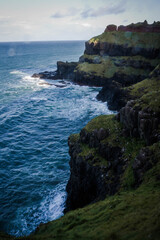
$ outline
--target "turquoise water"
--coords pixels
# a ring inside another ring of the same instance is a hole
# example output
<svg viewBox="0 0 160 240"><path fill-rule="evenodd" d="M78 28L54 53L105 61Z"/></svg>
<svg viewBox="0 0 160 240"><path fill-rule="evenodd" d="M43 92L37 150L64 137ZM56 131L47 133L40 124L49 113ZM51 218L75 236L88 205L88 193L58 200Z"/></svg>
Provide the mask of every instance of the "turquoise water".
<svg viewBox="0 0 160 240"><path fill-rule="evenodd" d="M95 98L99 89L94 87L80 86L67 82L65 84L59 81L50 81L31 78L32 73L48 70L56 70L56 61L77 61L79 57L84 51L84 41L76 41L74 42L43 42L21 43L0 43L0 231L4 231L17 236L27 235L34 231L39 224L53 220L63 215L64 204L66 196L65 189L69 176L69 160L67 140L70 134L78 132L91 119L100 114L110 114L105 103L99 102ZM61 88L53 85L48 85L45 83L50 83L62 86Z"/></svg>

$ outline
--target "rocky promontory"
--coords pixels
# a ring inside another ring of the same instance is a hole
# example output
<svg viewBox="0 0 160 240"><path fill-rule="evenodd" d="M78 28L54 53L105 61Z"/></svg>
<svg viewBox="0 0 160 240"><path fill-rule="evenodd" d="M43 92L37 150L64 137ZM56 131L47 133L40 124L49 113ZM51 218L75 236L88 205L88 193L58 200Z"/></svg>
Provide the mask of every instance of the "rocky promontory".
<svg viewBox="0 0 160 240"><path fill-rule="evenodd" d="M69 79L79 84L83 84L93 86L101 86L102 88L97 97L100 100L107 101L110 108L117 110L117 114L98 116L90 121L79 133L72 134L68 140L70 159L70 178L66 187L67 195L65 211L66 214L61 218L55 221L40 225L34 233L27 237L17 238L22 240L26 239L30 240L53 239L71 239L134 240L146 239L159 240L160 234L160 119L160 22L149 24L146 22L124 26L119 26L111 25L107 26L105 32L99 36L93 38L87 42L84 54L80 58L78 63L71 63L57 62L57 72L45 72L33 76L35 77L55 79ZM16 238L0 233L0 239L16 239Z"/></svg>
<svg viewBox="0 0 160 240"><path fill-rule="evenodd" d="M69 139L69 144L71 159L70 163L71 173L70 179L67 186L68 198L66 204L66 211L80 207L116 193L127 184L131 184L133 188L142 181L144 173L155 165L158 160L153 157L153 153L149 149L152 147L148 147L160 142L160 66L159 64L150 75L150 78L144 80L130 87L130 94L133 100L128 101L127 103L116 116L100 116L89 122L85 128L81 130L80 134L71 135ZM130 173L132 177L132 181L126 180L126 172L129 167L130 169Z"/></svg>
<svg viewBox="0 0 160 240"><path fill-rule="evenodd" d="M124 94L128 95L124 88L139 82L148 77L150 73L157 65L160 59L160 48L159 44L160 40L160 22L155 22L149 25L145 20L143 23L131 24L127 26L119 26L111 25L107 26L105 31L101 35L94 37L85 43L85 50L83 55L79 58L79 62L57 62L57 72L46 72L38 74L34 74L33 77L36 77L50 79L67 79L72 81L81 85L85 85L103 87L97 97L98 100L107 101L109 109L118 110L126 104ZM116 100L120 98L120 102Z"/></svg>

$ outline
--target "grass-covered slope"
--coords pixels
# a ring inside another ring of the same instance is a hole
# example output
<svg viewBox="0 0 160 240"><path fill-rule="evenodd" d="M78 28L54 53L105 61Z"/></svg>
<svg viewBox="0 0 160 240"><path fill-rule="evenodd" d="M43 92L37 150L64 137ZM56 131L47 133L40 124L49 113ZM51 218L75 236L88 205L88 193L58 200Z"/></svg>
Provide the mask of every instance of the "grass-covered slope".
<svg viewBox="0 0 160 240"><path fill-rule="evenodd" d="M87 84L91 85L104 86L111 83L114 80L122 84L122 86L128 86L140 81L148 76L151 71L155 68L158 63L160 59L160 33L146 32L117 31L106 31L98 36L92 38L86 43L84 55L81 56L78 65L75 70L75 81L82 84Z"/></svg>
<svg viewBox="0 0 160 240"><path fill-rule="evenodd" d="M90 39L89 41L90 45L92 43L95 45L99 43L100 42L104 43L107 42L113 44L124 45L127 47L132 47L134 46L142 48L159 48L159 43L160 35L159 33L139 32L128 32L130 31L124 32L114 31L112 32L105 32L100 35L97 36Z"/></svg>
<svg viewBox="0 0 160 240"><path fill-rule="evenodd" d="M85 61L82 63L78 64L78 66L76 69L77 71L84 72L89 75L93 74L99 77L108 79L113 78L116 74L129 76L131 75L135 77L139 76L143 76L144 78L148 76L150 72L150 69L154 68L159 62L159 59L154 59L150 60L140 56L128 57L130 56L118 57L99 57L85 54L83 57L84 57ZM99 59L100 63L96 63Z"/></svg>
<svg viewBox="0 0 160 240"><path fill-rule="evenodd" d="M136 106L142 109L148 108L154 112L160 112L160 63L154 70L150 75L149 78L146 79L128 88L130 95L134 98L136 98L135 106L136 108Z"/></svg>

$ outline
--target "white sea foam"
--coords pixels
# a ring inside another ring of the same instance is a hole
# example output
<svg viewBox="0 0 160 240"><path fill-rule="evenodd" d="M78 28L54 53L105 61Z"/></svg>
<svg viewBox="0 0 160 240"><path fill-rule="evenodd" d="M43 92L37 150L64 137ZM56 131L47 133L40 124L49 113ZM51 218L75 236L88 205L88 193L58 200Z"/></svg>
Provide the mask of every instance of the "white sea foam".
<svg viewBox="0 0 160 240"><path fill-rule="evenodd" d="M29 207L22 207L18 209L17 210L16 217L12 223L15 227L10 232L10 234L17 236L17 237L23 235L28 235L33 231L33 227L35 230L37 226L41 223L46 223L46 222L54 220L62 216L63 214L64 207L64 203L66 198L66 194L64 190L63 191L64 186L62 185L58 187L54 190L54 191L47 195L45 199L43 199L39 206L37 204Z"/></svg>
<svg viewBox="0 0 160 240"><path fill-rule="evenodd" d="M38 98L40 97L32 97L31 100L38 101L47 101L47 98L43 97Z"/></svg>
<svg viewBox="0 0 160 240"><path fill-rule="evenodd" d="M14 74L22 76L26 74L25 73L21 71L17 70L13 70L15 71L11 71L10 74Z"/></svg>

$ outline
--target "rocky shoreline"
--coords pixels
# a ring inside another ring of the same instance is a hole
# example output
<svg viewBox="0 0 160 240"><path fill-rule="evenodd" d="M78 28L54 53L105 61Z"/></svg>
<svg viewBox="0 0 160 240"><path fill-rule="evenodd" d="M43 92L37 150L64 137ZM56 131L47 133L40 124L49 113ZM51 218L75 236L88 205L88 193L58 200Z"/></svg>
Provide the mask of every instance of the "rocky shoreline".
<svg viewBox="0 0 160 240"><path fill-rule="evenodd" d="M129 239L133 240L146 239L158 240L160 235L160 226L159 221L160 217L158 210L160 207L160 137L160 22L149 25L146 21L143 23L132 24L127 26L120 26L110 25L106 27L104 33L87 41L84 54L80 57L79 62L57 62L57 70L54 72L45 72L33 75L33 77L56 80L59 79L68 79L81 85L98 86L102 88L97 96L97 100L107 101L110 109L118 111L117 115L105 115L99 116L93 119L78 133L71 135L68 140L70 158L70 178L66 187L67 197L64 217L47 224L42 224L30 237L18 239L116 239Z"/></svg>
<svg viewBox="0 0 160 240"><path fill-rule="evenodd" d="M150 79L154 78L159 79L160 45L156 41L160 42L160 26L159 22L149 25L146 21L143 23L132 24L127 26L119 26L111 25L107 26L103 34L86 42L84 54L80 57L79 62L57 62L57 71L50 74L45 72L38 75L32 75L35 77L57 79L68 79L81 85L95 86L102 87L97 97L97 99L108 103L108 109L119 111L115 120L123 126L119 132L117 138L118 142L122 138L136 138L144 141L144 147L148 146L160 141L160 134L157 130L160 125L160 111L154 111L147 105L143 110L137 95L132 93L133 91L132 86L136 86L137 82L143 82L144 79ZM102 128L98 129L95 127L92 132L88 132L85 128L81 130L80 134L69 138L69 146L71 175L66 189L68 194L65 212L75 209L105 198L106 196L115 194L121 187L121 180L128 165L128 159L123 156L123 152L124 146L120 144L108 144L107 138L111 135L110 130ZM136 178L135 182L140 183L144 172L152 167L152 163L147 165L143 156L147 155L149 151L139 149L140 152L133 164L132 170ZM97 165L102 159L107 162L107 166L103 166L103 164ZM142 97L145 93L145 84L140 90ZM153 70L158 66L157 70ZM104 144L105 139L107 143ZM85 146L87 150L84 150Z"/></svg>

